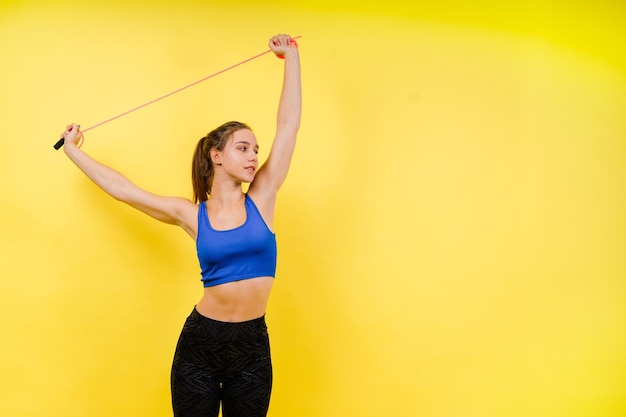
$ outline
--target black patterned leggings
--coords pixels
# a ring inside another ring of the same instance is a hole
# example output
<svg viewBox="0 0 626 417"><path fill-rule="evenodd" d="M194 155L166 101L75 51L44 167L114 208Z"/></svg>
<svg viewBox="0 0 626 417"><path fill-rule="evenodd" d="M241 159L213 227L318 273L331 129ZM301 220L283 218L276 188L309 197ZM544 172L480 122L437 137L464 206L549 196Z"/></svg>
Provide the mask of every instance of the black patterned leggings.
<svg viewBox="0 0 626 417"><path fill-rule="evenodd" d="M272 368L270 354L269 339L264 317L239 323L220 322L200 315L194 308L185 323L179 339L174 357L171 376L172 403L175 417L217 417L221 402L223 417L265 417L269 406L272 383Z"/></svg>

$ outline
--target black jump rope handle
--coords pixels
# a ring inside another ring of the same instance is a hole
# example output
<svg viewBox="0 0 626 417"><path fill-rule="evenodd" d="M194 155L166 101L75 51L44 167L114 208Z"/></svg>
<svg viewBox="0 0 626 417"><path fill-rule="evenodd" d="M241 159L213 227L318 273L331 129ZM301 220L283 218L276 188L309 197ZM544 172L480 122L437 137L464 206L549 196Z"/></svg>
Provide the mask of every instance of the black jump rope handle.
<svg viewBox="0 0 626 417"><path fill-rule="evenodd" d="M56 143L54 146L54 149L57 150L58 150L63 146L64 142L64 138L60 138Z"/></svg>

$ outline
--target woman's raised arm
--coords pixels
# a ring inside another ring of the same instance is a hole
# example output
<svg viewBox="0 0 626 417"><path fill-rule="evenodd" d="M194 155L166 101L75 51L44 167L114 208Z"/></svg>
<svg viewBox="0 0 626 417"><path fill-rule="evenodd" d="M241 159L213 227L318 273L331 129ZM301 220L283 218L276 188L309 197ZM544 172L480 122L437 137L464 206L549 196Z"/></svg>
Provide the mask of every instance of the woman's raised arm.
<svg viewBox="0 0 626 417"><path fill-rule="evenodd" d="M302 107L302 100L300 62L298 48L296 42L288 35L281 34L271 38L269 42L270 49L284 58L284 71L283 84L278 108L276 132L268 159L258 171L252 184L250 190L255 193L260 192L270 198L274 197L287 176L295 147L297 133L300 126Z"/></svg>

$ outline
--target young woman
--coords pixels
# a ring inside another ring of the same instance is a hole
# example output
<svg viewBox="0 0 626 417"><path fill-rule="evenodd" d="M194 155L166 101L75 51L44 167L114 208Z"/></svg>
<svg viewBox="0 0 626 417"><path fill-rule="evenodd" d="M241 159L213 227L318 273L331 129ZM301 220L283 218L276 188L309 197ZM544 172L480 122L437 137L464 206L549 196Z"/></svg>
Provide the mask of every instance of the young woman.
<svg viewBox="0 0 626 417"><path fill-rule="evenodd" d="M217 416L221 404L223 417L266 416L269 404L272 381L272 370L268 334L264 318L276 268L276 242L273 230L274 211L277 193L286 178L294 149L301 118L301 87L299 53L296 44L288 35L280 34L270 38L269 48L284 59L284 76L278 111L276 132L267 161L259 167L257 139L248 126L238 122L228 122L218 127L200 140L194 152L192 167L193 201L184 198L159 196L138 187L118 172L96 161L77 147L80 135L79 125L71 124L63 133L65 153L91 180L111 196L163 222L180 226L195 240L205 292L185 322L174 356L171 379L173 409L176 417L199 416ZM247 193L242 192L242 183L250 183Z"/></svg>

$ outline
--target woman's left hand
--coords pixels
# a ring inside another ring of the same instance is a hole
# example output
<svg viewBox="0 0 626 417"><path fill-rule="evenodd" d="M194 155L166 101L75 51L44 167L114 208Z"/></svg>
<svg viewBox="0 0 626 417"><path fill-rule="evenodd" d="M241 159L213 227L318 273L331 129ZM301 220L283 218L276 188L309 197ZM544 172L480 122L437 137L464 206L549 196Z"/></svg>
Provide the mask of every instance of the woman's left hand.
<svg viewBox="0 0 626 417"><path fill-rule="evenodd" d="M276 55L280 56L284 56L289 53L293 51L297 51L297 45L296 41L286 34L279 34L272 37L269 41L269 47Z"/></svg>

